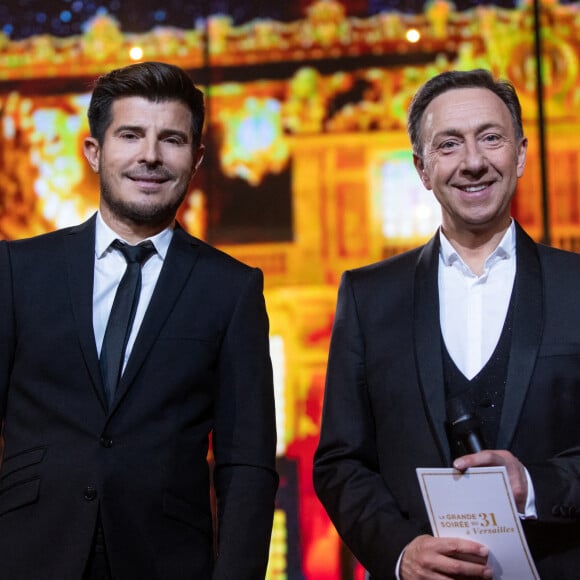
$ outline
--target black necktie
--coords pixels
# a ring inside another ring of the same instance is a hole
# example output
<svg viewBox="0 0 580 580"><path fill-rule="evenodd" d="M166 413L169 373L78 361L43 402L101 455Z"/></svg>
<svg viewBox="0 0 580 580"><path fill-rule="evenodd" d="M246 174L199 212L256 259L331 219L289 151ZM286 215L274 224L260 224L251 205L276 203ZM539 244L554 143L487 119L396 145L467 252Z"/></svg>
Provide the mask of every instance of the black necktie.
<svg viewBox="0 0 580 580"><path fill-rule="evenodd" d="M111 245L123 254L127 262L127 267L117 289L104 336L100 357L100 365L107 401L110 408L122 370L125 351L138 304L141 285L141 265L156 251L154 246L149 240L133 247L116 239Z"/></svg>

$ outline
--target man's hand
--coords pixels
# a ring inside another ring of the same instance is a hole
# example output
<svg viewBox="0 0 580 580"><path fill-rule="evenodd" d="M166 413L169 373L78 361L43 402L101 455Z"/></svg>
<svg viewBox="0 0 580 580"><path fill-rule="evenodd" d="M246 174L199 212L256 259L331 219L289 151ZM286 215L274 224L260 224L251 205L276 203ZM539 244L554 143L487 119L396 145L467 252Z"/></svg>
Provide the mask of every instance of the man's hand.
<svg viewBox="0 0 580 580"><path fill-rule="evenodd" d="M508 451L504 450L485 450L480 452L463 456L456 459L453 464L454 468L463 471L471 467L502 466L506 467L509 480L518 511L524 513L528 492L526 473L524 467L517 458Z"/></svg>
<svg viewBox="0 0 580 580"><path fill-rule="evenodd" d="M400 573L401 580L438 580L480 578L487 579L492 578L492 569L487 566L488 548L476 542L457 538L437 538L427 535L421 535L410 542L405 549L401 562Z"/></svg>

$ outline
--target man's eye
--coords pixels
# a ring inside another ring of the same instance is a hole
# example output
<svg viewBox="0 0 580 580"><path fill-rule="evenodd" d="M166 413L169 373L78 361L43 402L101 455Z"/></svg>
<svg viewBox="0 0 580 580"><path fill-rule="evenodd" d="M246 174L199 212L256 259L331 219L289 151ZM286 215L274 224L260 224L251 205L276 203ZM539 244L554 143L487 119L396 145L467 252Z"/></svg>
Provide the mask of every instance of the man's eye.
<svg viewBox="0 0 580 580"><path fill-rule="evenodd" d="M137 139L137 135L134 133L124 133L120 134L120 137L125 140L130 140Z"/></svg>
<svg viewBox="0 0 580 580"><path fill-rule="evenodd" d="M164 139L165 142L171 144L176 145L180 145L184 143L184 141L182 138L175 136L171 136L173 137L168 137Z"/></svg>
<svg viewBox="0 0 580 580"><path fill-rule="evenodd" d="M500 140L500 136L496 134L489 134L484 136L484 141L488 143L495 143L499 141Z"/></svg>
<svg viewBox="0 0 580 580"><path fill-rule="evenodd" d="M450 150L455 148L459 145L457 141L445 141L440 144L440 149L445 150Z"/></svg>

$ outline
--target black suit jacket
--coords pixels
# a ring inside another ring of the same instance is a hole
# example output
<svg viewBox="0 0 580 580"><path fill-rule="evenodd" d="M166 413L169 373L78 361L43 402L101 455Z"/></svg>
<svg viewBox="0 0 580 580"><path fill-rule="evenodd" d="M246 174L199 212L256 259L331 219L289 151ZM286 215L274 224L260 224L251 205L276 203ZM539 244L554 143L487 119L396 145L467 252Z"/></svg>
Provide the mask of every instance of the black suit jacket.
<svg viewBox="0 0 580 580"><path fill-rule="evenodd" d="M85 224L32 239L0 243L0 415L4 420L5 453L0 472L0 577L15 580L80 580L89 553L97 516L100 511L113 577L123 579L164 580L244 578L254 580L265 575L277 483L275 468L275 420L267 318L262 291L263 275L191 236L177 226L157 284L110 411L106 409L92 324L95 217ZM218 505L218 557L214 566L207 452L210 432L215 459L214 482Z"/></svg>
<svg viewBox="0 0 580 580"><path fill-rule="evenodd" d="M431 532L415 471L416 467L450 467L451 457L445 429L445 409L437 278L439 243L437 235L425 246L383 262L345 273L341 283L330 351L321 435L314 463L314 481L317 492L343 539L374 578L392 578L400 552L416 536ZM528 468L535 489L538 520L523 523L541 578L559 580L577 578L580 565L580 268L580 256L536 244L517 226L517 260L514 321L507 380L497 447L510 450Z"/></svg>

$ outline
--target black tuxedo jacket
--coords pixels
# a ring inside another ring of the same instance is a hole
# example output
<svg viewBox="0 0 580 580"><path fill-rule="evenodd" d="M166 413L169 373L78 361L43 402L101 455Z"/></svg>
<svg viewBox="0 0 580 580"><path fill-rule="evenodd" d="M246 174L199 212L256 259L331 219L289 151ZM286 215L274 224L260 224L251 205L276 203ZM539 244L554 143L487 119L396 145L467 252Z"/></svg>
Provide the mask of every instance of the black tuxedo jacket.
<svg viewBox="0 0 580 580"><path fill-rule="evenodd" d="M0 417L4 419L5 452L0 472L0 577L15 580L81 580L99 512L113 575L121 580L258 579L265 575L277 483L275 468L275 420L267 318L262 291L263 275L191 236L177 226L149 306L110 410L106 408L92 325L92 293L94 262L95 217L82 225L27 240L0 242ZM215 460L214 484L218 507L218 537L215 541L210 508L210 475L206 459L210 432ZM213 544L217 542L218 556L214 565Z"/></svg>
<svg viewBox="0 0 580 580"><path fill-rule="evenodd" d="M437 235L427 245L383 262L345 273L341 283L330 351L320 442L315 456L314 479L316 490L343 539L373 578L393 578L398 555L415 536L431 532L415 471L416 467L450 467L451 457L445 429L445 409L437 278L439 239ZM497 447L510 450L528 468L535 489L538 520L523 523L541 578L559 580L579 578L580 557L580 256L536 244L517 226L517 264L512 342Z"/></svg>

